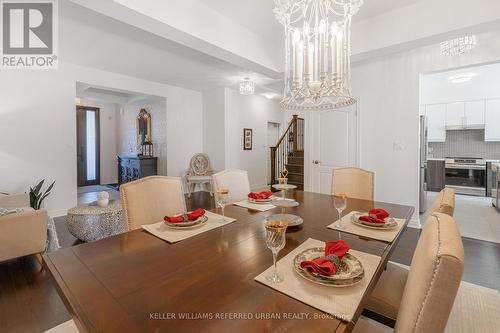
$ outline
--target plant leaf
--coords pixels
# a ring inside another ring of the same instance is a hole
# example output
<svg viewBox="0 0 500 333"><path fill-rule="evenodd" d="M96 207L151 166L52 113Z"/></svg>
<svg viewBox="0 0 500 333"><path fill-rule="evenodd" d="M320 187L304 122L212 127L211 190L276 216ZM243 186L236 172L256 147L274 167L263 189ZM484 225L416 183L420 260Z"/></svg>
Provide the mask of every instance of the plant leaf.
<svg viewBox="0 0 500 333"><path fill-rule="evenodd" d="M49 195L50 195L52 189L55 183L55 180L46 190L43 194L42 196L41 194L37 204L38 208L36 209L40 209L45 198Z"/></svg>
<svg viewBox="0 0 500 333"><path fill-rule="evenodd" d="M41 189L41 187L42 187L45 180L41 180L43 181L40 181L37 185L34 190L35 195L37 195L37 197Z"/></svg>

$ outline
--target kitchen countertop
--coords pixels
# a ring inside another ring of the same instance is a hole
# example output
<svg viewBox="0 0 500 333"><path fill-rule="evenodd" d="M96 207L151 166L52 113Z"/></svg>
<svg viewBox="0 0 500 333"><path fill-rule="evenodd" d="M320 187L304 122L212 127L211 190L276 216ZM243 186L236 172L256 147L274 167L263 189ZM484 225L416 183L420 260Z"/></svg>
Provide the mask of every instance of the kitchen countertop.
<svg viewBox="0 0 500 333"><path fill-rule="evenodd" d="M445 161L449 159L445 158L436 158L432 157L434 158L427 158L427 161L433 161L431 160L440 161ZM486 159L485 159L481 161L495 163L500 163L500 160Z"/></svg>

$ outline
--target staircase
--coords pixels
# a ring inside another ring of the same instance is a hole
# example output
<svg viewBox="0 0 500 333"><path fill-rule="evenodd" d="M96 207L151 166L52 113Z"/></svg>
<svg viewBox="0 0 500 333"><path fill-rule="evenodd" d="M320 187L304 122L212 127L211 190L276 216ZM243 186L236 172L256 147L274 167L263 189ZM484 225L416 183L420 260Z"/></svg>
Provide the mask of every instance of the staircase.
<svg viewBox="0 0 500 333"><path fill-rule="evenodd" d="M278 142L275 147L271 147L271 175L270 184L274 184L278 182L278 179L285 168L288 170L288 183L297 186L297 189L302 190L304 189L304 119L300 118L295 114L289 126Z"/></svg>

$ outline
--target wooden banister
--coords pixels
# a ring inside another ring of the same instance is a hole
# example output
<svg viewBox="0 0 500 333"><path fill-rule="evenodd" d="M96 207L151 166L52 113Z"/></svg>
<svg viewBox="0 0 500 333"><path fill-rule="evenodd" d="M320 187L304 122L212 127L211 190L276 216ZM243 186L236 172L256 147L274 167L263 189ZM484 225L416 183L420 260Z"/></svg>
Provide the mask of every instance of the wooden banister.
<svg viewBox="0 0 500 333"><path fill-rule="evenodd" d="M288 158L296 152L304 149L303 147L304 119L298 117L298 115L294 115L289 125L274 147L270 147L271 167L271 175L270 184L276 183L277 179L282 171L285 169L285 166L288 162Z"/></svg>

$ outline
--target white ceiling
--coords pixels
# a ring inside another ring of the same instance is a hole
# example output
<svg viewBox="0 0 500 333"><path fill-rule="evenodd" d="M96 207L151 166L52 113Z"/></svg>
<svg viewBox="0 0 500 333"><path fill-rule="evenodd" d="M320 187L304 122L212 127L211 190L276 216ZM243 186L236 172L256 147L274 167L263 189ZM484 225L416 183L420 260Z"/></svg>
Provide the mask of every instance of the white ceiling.
<svg viewBox="0 0 500 333"><path fill-rule="evenodd" d="M90 100L107 103L121 104L122 105L139 101L146 100L154 100L152 99L164 100L164 97L153 96L151 95L141 94L129 91L122 90L105 87L96 86L87 84L88 83L76 82L76 97L81 99Z"/></svg>
<svg viewBox="0 0 500 333"><path fill-rule="evenodd" d="M381 15L389 11L408 6L423 0L364 0L364 4L354 18L354 20L361 20Z"/></svg>
<svg viewBox="0 0 500 333"><path fill-rule="evenodd" d="M274 0L198 0L223 15L236 21L248 29L252 30L266 38L281 42L283 39L283 30L281 26L275 18L273 12L274 4ZM364 0L364 4L354 18L355 22L383 14L391 10L411 5L422 0Z"/></svg>
<svg viewBox="0 0 500 333"><path fill-rule="evenodd" d="M275 19L272 11L274 7L273 0L73 0L60 2L60 46L61 60L154 81L197 90L204 90L222 86L237 88L240 80L247 76L255 80L258 93L269 92L281 93L283 54L283 29ZM489 30L492 24L500 20L496 5L489 4L490 11L480 6L470 7L469 0L366 0L356 17L353 35L353 58L366 59L442 41L443 36L455 36L458 32L469 31L469 26Z"/></svg>
<svg viewBox="0 0 500 333"><path fill-rule="evenodd" d="M60 22L60 45L61 61L67 62L123 74L152 81L198 90L205 90L220 86L225 86L237 88L240 80L247 76L255 80L257 85L256 92L281 92L278 84L278 90L274 89L272 84L277 81L259 74L250 72L222 60L201 53L131 26L69 2L63 2L60 6L61 17Z"/></svg>

